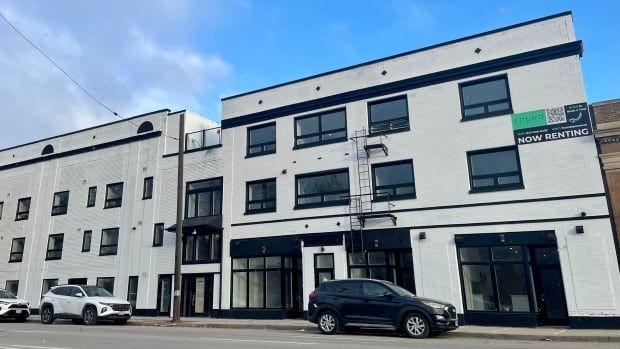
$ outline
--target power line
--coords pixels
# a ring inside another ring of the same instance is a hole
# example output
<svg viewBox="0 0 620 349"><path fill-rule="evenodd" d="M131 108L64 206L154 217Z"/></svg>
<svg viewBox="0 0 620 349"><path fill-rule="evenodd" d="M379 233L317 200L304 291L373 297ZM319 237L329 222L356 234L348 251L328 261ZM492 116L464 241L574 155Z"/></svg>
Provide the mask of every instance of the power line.
<svg viewBox="0 0 620 349"><path fill-rule="evenodd" d="M124 118L105 104L91 93L77 81L64 69L58 64L45 52L41 49L33 42L29 39L0 12L0 16L8 26L12 29L23 39L28 43L37 51L43 56L53 65L60 71L75 85L84 93L95 102L108 111L114 115L122 120L125 120ZM178 138L166 135L162 130L162 134L166 137L176 140L178 140ZM132 121L126 120L128 122L133 125L137 127Z"/></svg>

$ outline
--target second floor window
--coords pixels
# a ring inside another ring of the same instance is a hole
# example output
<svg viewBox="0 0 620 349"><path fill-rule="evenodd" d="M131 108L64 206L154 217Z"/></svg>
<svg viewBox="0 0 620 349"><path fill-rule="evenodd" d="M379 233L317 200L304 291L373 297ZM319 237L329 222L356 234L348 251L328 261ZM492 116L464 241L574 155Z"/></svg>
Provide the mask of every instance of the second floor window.
<svg viewBox="0 0 620 349"><path fill-rule="evenodd" d="M18 200L17 211L16 216L16 220L27 220L29 216L30 205L31 203L31 198L23 198Z"/></svg>
<svg viewBox="0 0 620 349"><path fill-rule="evenodd" d="M247 129L247 156L249 157L270 154L276 152L276 123L270 123L270 124L255 126Z"/></svg>
<svg viewBox="0 0 620 349"><path fill-rule="evenodd" d="M461 99L462 116L463 120L480 118L498 115L512 114L512 107L508 84L508 79L506 74L498 77L494 77L468 82L461 83L459 86Z"/></svg>
<svg viewBox="0 0 620 349"><path fill-rule="evenodd" d="M69 195L69 191L65 191L63 192L59 192L54 194L53 201L52 211L51 216L58 215L62 215L67 213L68 207Z"/></svg>
<svg viewBox="0 0 620 349"><path fill-rule="evenodd" d="M376 164L372 166L372 170L374 190L374 200L390 200L411 198L415 198L415 188L413 170L413 166L411 160L397 162Z"/></svg>
<svg viewBox="0 0 620 349"><path fill-rule="evenodd" d="M207 234L187 235L183 237L183 263L186 264L203 263L220 262L220 256L221 234L217 233L213 233L211 234Z"/></svg>
<svg viewBox="0 0 620 349"><path fill-rule="evenodd" d="M471 192L488 191L521 188L523 187L523 183L517 147L513 146L507 147L467 152L470 177Z"/></svg>
<svg viewBox="0 0 620 349"><path fill-rule="evenodd" d="M104 208L108 208L121 207L122 203L123 189L123 183L116 183L107 185L106 192L105 203Z"/></svg>
<svg viewBox="0 0 620 349"><path fill-rule="evenodd" d="M214 178L216 179L211 179L187 183L186 196L186 218L191 218L209 216L221 215L222 195L222 178Z"/></svg>
<svg viewBox="0 0 620 349"><path fill-rule="evenodd" d="M151 199L153 194L153 177L148 177L144 179L143 192L143 199Z"/></svg>
<svg viewBox="0 0 620 349"><path fill-rule="evenodd" d="M347 140L346 117L345 109L344 110L332 111L321 114L309 116L305 116L295 119L295 147L305 147L323 144L338 142Z"/></svg>
<svg viewBox="0 0 620 349"><path fill-rule="evenodd" d="M341 170L337 170L318 173L299 175L296 178L296 208L300 208L320 206L339 205L349 203L349 178L348 169Z"/></svg>
<svg viewBox="0 0 620 349"><path fill-rule="evenodd" d="M394 98L368 103L369 121L369 135L406 131L410 129L407 101L407 96L400 96Z"/></svg>
<svg viewBox="0 0 620 349"><path fill-rule="evenodd" d="M12 242L10 254L9 262L21 262L23 258L24 247L25 243L25 238L15 238Z"/></svg>
<svg viewBox="0 0 620 349"><path fill-rule="evenodd" d="M91 250L92 232L91 230L87 230L83 233L82 252L88 252Z"/></svg>
<svg viewBox="0 0 620 349"><path fill-rule="evenodd" d="M46 257L46 260L54 260L61 259L64 239L64 234L55 234L49 236L48 241Z"/></svg>
<svg viewBox="0 0 620 349"><path fill-rule="evenodd" d="M153 244L154 247L158 247L163 245L164 233L164 223L159 223L154 225L154 229Z"/></svg>
<svg viewBox="0 0 620 349"><path fill-rule="evenodd" d="M246 196L246 213L271 212L276 211L276 178L250 182L247 183Z"/></svg>
<svg viewBox="0 0 620 349"><path fill-rule="evenodd" d="M97 186L93 186L88 189L87 207L94 207L96 203Z"/></svg>
<svg viewBox="0 0 620 349"><path fill-rule="evenodd" d="M102 230L100 249L100 256L109 255L117 255L118 242L119 228L114 228L112 229L106 229Z"/></svg>

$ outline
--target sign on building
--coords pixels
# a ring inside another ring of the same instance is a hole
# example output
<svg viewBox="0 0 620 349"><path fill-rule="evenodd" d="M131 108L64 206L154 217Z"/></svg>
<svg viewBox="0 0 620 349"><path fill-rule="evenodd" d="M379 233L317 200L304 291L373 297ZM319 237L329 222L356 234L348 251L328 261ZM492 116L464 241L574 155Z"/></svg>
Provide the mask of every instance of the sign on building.
<svg viewBox="0 0 620 349"><path fill-rule="evenodd" d="M565 106L531 111L522 113L517 113L512 115L512 125L516 144L519 145L592 135L592 127L587 103L580 103Z"/></svg>

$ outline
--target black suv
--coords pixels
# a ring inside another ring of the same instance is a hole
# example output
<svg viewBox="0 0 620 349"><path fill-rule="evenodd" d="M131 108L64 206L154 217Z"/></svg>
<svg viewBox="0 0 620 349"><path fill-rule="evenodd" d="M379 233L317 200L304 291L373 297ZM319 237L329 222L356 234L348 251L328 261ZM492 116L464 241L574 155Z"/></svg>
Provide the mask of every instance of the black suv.
<svg viewBox="0 0 620 349"><path fill-rule="evenodd" d="M424 338L430 335L437 335L442 332L453 330L458 327L455 307L447 303L419 297L404 289L389 282L370 279L349 279L343 280L325 281L309 295L308 320L317 324L320 331L325 334L334 334L340 329L346 327L391 328L404 331L408 336L415 338Z"/></svg>

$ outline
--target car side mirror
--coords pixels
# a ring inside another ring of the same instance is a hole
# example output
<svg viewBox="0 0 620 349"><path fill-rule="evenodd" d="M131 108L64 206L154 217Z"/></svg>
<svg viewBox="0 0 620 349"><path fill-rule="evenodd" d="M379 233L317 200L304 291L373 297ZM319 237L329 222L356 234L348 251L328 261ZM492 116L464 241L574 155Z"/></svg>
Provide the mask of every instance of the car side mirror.
<svg viewBox="0 0 620 349"><path fill-rule="evenodd" d="M386 292L382 295L387 298L391 298L393 297L393 293L389 292Z"/></svg>
<svg viewBox="0 0 620 349"><path fill-rule="evenodd" d="M80 298L84 297L83 293L79 292L77 293L73 296Z"/></svg>

